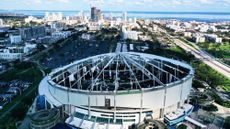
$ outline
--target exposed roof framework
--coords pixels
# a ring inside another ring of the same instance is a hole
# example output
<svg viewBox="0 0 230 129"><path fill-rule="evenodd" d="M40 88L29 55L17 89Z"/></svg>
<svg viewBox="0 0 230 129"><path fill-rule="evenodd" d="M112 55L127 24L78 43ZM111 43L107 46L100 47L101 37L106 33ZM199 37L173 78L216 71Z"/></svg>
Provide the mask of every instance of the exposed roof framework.
<svg viewBox="0 0 230 129"><path fill-rule="evenodd" d="M74 89L82 90L95 91L112 91L117 92L115 91L130 90L141 90L145 88L149 88L161 86L165 86L170 83L180 80L184 77L188 75L190 71L190 69L181 66L165 60L159 58L153 59L155 58L149 58L140 54L126 53L109 53L111 54L106 54L85 60L79 62L71 66L64 68L60 71L52 74L51 76L51 80L60 85L66 87Z"/></svg>

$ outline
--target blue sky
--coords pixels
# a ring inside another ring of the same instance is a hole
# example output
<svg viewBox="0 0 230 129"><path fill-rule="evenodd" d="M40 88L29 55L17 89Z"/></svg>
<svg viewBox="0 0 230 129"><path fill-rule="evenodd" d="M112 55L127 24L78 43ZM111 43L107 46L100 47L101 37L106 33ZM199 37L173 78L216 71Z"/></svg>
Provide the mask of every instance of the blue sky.
<svg viewBox="0 0 230 129"><path fill-rule="evenodd" d="M230 0L0 0L0 9L9 10L20 10L18 9L27 10L89 10L90 6L95 6L100 8L105 11L150 11L181 12L230 12Z"/></svg>

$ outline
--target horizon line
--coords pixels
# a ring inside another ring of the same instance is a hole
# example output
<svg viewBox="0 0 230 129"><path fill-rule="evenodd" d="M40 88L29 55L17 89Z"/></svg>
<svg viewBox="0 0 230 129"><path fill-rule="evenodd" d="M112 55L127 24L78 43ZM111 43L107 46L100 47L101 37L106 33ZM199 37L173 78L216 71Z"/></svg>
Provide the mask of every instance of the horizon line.
<svg viewBox="0 0 230 129"><path fill-rule="evenodd" d="M230 12L222 11L141 11L137 10L139 11L135 10L137 11L131 10L127 11L117 10L111 10L113 11L109 10L111 11L107 10L102 10L102 12L137 12L150 13L154 13L152 12L157 13L227 13L225 14L229 13L230 13ZM42 10L36 9L0 9L0 11L61 11L65 12L72 11L78 11L76 12L83 11L90 12L90 10L52 10L46 9L48 10L40 9Z"/></svg>

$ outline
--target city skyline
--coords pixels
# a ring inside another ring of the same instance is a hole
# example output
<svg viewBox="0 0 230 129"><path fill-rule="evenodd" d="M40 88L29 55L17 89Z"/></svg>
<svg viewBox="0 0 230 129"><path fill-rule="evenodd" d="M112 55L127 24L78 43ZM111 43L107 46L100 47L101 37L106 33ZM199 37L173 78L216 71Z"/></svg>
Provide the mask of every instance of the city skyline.
<svg viewBox="0 0 230 129"><path fill-rule="evenodd" d="M89 10L90 6L95 6L101 8L101 10L106 11L143 11L150 12L154 11L158 12L230 12L229 9L230 5L230 1L226 0L162 0L132 0L134 1L128 0L83 0L81 1L73 0L23 0L19 1L15 0L1 0L0 3L0 9L3 10L61 10L65 11L76 10Z"/></svg>

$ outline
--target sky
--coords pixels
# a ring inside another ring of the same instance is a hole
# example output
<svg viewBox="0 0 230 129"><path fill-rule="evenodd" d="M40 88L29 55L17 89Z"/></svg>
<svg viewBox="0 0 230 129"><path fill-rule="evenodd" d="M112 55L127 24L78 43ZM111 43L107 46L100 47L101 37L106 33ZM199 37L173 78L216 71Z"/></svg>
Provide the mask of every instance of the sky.
<svg viewBox="0 0 230 129"><path fill-rule="evenodd" d="M99 8L104 11L150 11L173 12L230 12L230 0L0 0L0 10L89 10L91 6L95 6Z"/></svg>

